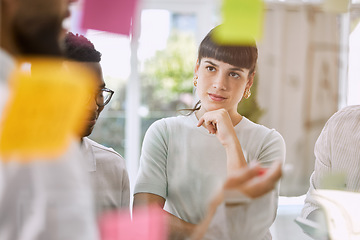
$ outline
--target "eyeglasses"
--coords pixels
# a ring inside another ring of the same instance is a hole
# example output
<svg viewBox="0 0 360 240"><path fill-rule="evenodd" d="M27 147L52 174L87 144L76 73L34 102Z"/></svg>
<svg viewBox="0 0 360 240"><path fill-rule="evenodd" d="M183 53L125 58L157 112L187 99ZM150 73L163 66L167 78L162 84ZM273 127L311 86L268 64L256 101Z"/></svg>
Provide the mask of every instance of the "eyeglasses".
<svg viewBox="0 0 360 240"><path fill-rule="evenodd" d="M95 94L95 98L96 104L100 107L102 107L108 104L110 101L114 93L115 92L107 88L104 88Z"/></svg>

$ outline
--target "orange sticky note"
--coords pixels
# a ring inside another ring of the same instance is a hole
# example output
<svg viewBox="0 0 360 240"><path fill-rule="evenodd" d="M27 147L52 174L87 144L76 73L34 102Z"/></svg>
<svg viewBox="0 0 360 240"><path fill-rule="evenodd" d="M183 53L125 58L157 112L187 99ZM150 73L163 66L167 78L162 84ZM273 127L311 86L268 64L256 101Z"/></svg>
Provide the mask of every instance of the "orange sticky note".
<svg viewBox="0 0 360 240"><path fill-rule="evenodd" d="M64 68L63 61L52 59L30 59L31 71L25 71L20 68L16 69L10 80L10 96L1 120L0 131L0 155L3 160L15 159L25 162L29 161L34 158L41 158L50 159L58 156L65 151L72 138L77 134L81 132L83 119L87 117L86 105L90 95L94 90L94 80L95 76L79 64L69 63Z"/></svg>
<svg viewBox="0 0 360 240"><path fill-rule="evenodd" d="M223 23L214 33L214 40L220 44L233 45L237 45L252 44L254 40L257 40L261 38L263 29L263 25L264 5L263 0L223 0L222 11Z"/></svg>

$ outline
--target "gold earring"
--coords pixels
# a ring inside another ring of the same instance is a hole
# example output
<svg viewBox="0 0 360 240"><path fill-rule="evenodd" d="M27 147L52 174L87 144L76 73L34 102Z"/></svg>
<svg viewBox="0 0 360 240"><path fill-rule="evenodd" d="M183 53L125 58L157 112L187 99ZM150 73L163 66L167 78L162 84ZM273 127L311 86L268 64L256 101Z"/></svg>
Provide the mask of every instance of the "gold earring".
<svg viewBox="0 0 360 240"><path fill-rule="evenodd" d="M251 96L251 92L250 89L246 89L244 94L244 98L247 99Z"/></svg>
<svg viewBox="0 0 360 240"><path fill-rule="evenodd" d="M197 87L197 82L198 76L194 76L193 81L194 86Z"/></svg>

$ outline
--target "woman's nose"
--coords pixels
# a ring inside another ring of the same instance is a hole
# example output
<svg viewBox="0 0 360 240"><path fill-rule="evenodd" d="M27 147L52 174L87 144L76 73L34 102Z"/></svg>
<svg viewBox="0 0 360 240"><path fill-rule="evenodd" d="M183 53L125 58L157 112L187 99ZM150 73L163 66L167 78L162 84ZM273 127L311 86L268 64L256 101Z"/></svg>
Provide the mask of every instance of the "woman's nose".
<svg viewBox="0 0 360 240"><path fill-rule="evenodd" d="M220 74L218 74L215 79L213 83L213 87L220 90L226 90L226 78Z"/></svg>

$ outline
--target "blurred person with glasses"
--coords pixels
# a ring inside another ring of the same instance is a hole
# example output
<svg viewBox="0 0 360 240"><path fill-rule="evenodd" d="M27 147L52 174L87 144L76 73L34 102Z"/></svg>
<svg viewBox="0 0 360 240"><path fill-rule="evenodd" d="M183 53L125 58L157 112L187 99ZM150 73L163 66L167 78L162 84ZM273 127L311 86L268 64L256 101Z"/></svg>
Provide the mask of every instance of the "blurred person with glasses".
<svg viewBox="0 0 360 240"><path fill-rule="evenodd" d="M101 112L110 101L114 92L106 87L103 77L102 70L100 63L101 57L101 53L96 50L93 44L84 36L68 32L65 39L65 56L68 60L80 62L94 71L97 76L97 88L95 94L89 97L88 111L90 112L89 117L86 121L86 127L82 135L82 151L85 157L86 164L90 173L95 196L95 203L97 215L100 216L103 211L112 210L123 208L129 209L130 194L129 179L124 158L118 153L111 148L106 147L88 138L92 131Z"/></svg>

